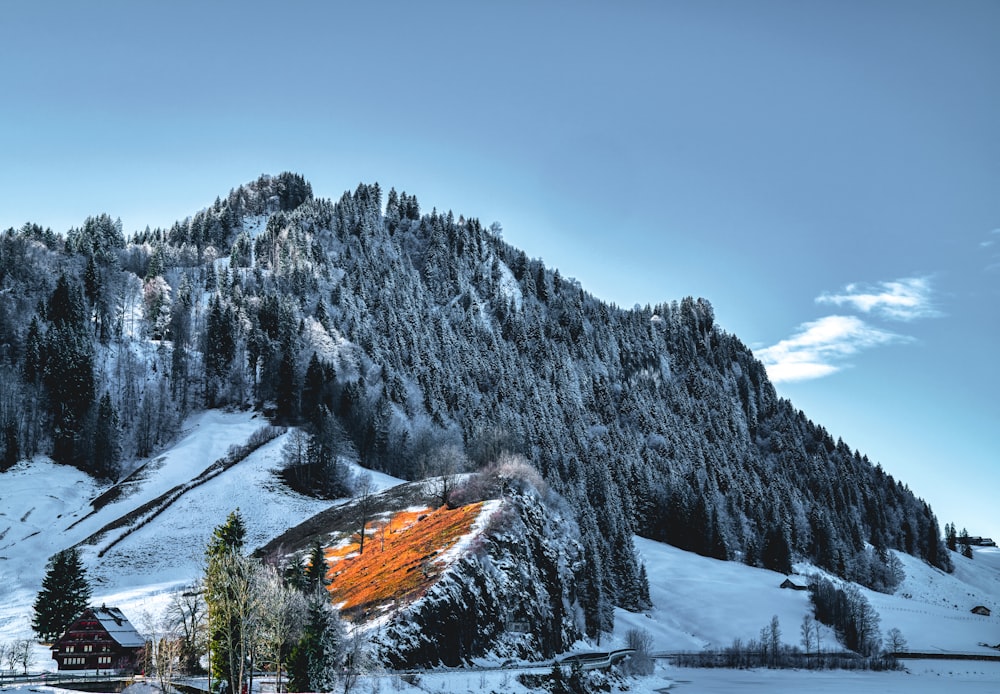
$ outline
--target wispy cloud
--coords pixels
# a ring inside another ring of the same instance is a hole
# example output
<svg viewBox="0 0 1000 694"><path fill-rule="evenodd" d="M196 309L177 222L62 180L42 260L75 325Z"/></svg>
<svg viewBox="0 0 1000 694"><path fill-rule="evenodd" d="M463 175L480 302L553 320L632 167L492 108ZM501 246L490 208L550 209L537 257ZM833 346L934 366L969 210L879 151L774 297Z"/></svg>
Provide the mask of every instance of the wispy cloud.
<svg viewBox="0 0 1000 694"><path fill-rule="evenodd" d="M940 316L940 312L933 304L931 281L929 277L915 277L871 284L853 283L847 285L840 294L825 293L816 298L817 303L852 307L856 310L889 319L903 321Z"/></svg>
<svg viewBox="0 0 1000 694"><path fill-rule="evenodd" d="M802 324L795 335L776 344L756 352L756 356L766 367L770 380L775 383L809 380L824 377L840 371L846 365L845 360L861 351L888 344L911 341L911 338L871 326L858 317L834 315Z"/></svg>
<svg viewBox="0 0 1000 694"><path fill-rule="evenodd" d="M980 242L980 247L984 249L990 249L989 262L986 267L986 271L991 273L1000 271L1000 227L991 231L987 239Z"/></svg>

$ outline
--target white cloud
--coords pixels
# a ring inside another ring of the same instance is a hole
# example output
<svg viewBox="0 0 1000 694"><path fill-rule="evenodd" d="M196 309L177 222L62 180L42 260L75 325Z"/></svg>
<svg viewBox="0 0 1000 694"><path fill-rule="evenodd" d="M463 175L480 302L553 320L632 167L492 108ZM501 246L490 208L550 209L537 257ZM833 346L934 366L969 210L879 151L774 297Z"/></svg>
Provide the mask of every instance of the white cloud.
<svg viewBox="0 0 1000 694"><path fill-rule="evenodd" d="M913 277L867 285L856 283L848 284L840 294L825 293L816 298L817 303L832 304L838 306L850 306L862 312L878 315L885 318L903 321L940 316L941 314L933 305L930 277Z"/></svg>
<svg viewBox="0 0 1000 694"><path fill-rule="evenodd" d="M769 378L773 383L809 380L830 375L843 369L845 359L861 351L886 344L910 341L911 338L870 326L858 317L833 315L802 324L794 336L754 353L767 369Z"/></svg>
<svg viewBox="0 0 1000 694"><path fill-rule="evenodd" d="M1000 244L1000 228L991 231L988 239L980 242L980 247L984 249L990 249ZM993 249L990 253L990 262L986 267L986 272L994 273L1000 270L1000 251Z"/></svg>

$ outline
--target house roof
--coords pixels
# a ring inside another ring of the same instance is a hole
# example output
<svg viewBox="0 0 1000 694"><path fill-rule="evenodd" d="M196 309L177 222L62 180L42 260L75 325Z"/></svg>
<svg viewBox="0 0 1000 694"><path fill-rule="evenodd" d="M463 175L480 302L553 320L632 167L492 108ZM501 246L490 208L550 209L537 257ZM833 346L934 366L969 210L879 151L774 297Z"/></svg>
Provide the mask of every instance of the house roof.
<svg viewBox="0 0 1000 694"><path fill-rule="evenodd" d="M808 577L797 575L789 575L784 580L781 585L784 586L786 585L804 589L808 588L810 584L810 580Z"/></svg>
<svg viewBox="0 0 1000 694"><path fill-rule="evenodd" d="M145 640L123 614L121 610L115 607L103 606L91 608L95 618L108 633L121 647L141 647L145 644Z"/></svg>

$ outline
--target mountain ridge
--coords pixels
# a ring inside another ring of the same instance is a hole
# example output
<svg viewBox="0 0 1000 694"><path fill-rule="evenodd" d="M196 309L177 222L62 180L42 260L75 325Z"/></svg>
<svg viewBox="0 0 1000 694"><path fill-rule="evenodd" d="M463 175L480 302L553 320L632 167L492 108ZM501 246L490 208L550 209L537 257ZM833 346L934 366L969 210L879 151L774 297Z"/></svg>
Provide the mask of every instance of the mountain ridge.
<svg viewBox="0 0 1000 694"><path fill-rule="evenodd" d="M775 394L763 367L742 343L716 326L710 302L692 298L628 310L599 301L574 281L506 243L474 218L422 211L415 197L363 185L334 202L313 197L311 186L296 173L262 177L167 230L144 231L128 239L106 214L61 237L31 226L4 232L0 246L0 339L4 352L0 408L5 460L49 449L60 460L105 476L130 459L145 457L173 437L186 414L206 406L252 406L264 410L278 423L302 424L316 447L300 477L318 489L331 480L340 454L380 471L411 480L435 472L448 460L464 469L484 466L502 454L518 455L534 466L575 511L586 569L581 579L587 635L594 637L611 626L613 605L642 608L645 576L632 542L634 532L704 554L787 571L801 557L842 576L890 591L893 572L887 549L897 548L948 568L936 519L925 501ZM98 354L99 369L73 371L86 387L68 408L53 401L60 385L54 375Z"/></svg>

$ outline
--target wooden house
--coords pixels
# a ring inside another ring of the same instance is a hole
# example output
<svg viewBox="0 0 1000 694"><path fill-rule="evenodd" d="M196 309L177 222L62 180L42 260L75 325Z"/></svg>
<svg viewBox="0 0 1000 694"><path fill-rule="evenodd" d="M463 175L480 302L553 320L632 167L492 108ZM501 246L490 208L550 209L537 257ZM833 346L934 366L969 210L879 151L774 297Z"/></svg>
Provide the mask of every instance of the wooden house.
<svg viewBox="0 0 1000 694"><path fill-rule="evenodd" d="M69 626L65 632L52 646L52 658L57 661L58 670L104 670L133 671L139 660L139 654L146 643L119 608L102 606L88 608Z"/></svg>
<svg viewBox="0 0 1000 694"><path fill-rule="evenodd" d="M793 576L788 577L778 586L783 589L787 589L805 591L809 589L809 579L801 576Z"/></svg>
<svg viewBox="0 0 1000 694"><path fill-rule="evenodd" d="M978 615L989 617L991 614L991 610L985 606L979 605L973 608L972 608L971 612Z"/></svg>

